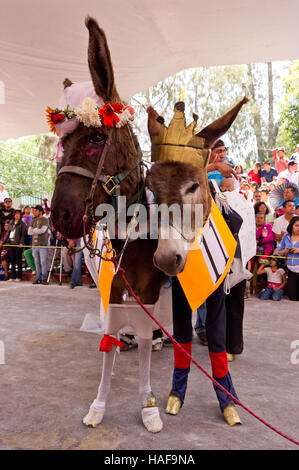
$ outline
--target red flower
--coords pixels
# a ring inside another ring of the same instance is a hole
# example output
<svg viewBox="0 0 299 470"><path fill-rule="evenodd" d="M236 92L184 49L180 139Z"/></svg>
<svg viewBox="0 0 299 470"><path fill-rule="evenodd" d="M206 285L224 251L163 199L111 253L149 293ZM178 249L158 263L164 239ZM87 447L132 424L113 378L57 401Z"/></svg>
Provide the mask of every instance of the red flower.
<svg viewBox="0 0 299 470"><path fill-rule="evenodd" d="M107 127L114 127L114 124L119 122L119 118L117 114L117 113L121 113L122 109L123 109L123 105L118 103L108 103L102 107L99 111L99 115L102 116L103 125Z"/></svg>
<svg viewBox="0 0 299 470"><path fill-rule="evenodd" d="M46 117L51 130L54 133L56 133L55 125L65 120L65 116L63 112L59 110L52 110L52 109L48 107L46 110Z"/></svg>

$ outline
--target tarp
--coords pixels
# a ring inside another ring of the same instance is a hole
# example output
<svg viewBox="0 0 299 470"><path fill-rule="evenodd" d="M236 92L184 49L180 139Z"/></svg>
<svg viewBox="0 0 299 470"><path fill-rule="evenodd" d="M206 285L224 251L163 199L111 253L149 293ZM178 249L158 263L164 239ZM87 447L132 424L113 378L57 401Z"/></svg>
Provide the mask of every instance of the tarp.
<svg viewBox="0 0 299 470"><path fill-rule="evenodd" d="M66 76L74 82L90 80L87 62L88 32L84 24L85 15L94 16L106 33L114 65L117 87L122 98L126 99L173 74L187 68L203 66L239 64L294 59L298 58L299 31L298 24L299 1L293 0L105 0L0 0L0 104L0 126L0 139L29 135L49 131L43 113L47 106L56 106L62 90L62 82Z"/></svg>

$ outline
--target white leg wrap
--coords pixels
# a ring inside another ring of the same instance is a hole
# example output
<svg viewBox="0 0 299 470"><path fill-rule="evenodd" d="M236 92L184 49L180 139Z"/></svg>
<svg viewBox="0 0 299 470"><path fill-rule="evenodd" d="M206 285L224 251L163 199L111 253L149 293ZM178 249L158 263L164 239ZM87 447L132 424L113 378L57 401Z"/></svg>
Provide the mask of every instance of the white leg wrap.
<svg viewBox="0 0 299 470"><path fill-rule="evenodd" d="M147 408L143 408L142 411L142 418L144 425L149 432L156 433L161 431L163 427L163 424L161 419L160 416L158 407L149 407Z"/></svg>
<svg viewBox="0 0 299 470"><path fill-rule="evenodd" d="M105 410L105 402L101 402L96 399L95 399L91 405L88 414L83 418L83 422L86 426L90 426L94 427L98 426L101 422L104 416Z"/></svg>

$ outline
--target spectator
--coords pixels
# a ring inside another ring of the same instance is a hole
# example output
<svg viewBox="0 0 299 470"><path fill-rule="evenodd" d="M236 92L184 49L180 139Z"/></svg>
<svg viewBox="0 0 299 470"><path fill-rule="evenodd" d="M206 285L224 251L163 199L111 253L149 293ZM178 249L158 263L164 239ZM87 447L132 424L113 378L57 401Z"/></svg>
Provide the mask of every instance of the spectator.
<svg viewBox="0 0 299 470"><path fill-rule="evenodd" d="M299 216L299 203L296 207L295 214L297 216Z"/></svg>
<svg viewBox="0 0 299 470"><path fill-rule="evenodd" d="M220 189L222 192L229 191L233 191L234 189L234 180L231 178L227 178L223 179L221 184Z"/></svg>
<svg viewBox="0 0 299 470"><path fill-rule="evenodd" d="M289 160L285 159L285 151L284 147L280 147L282 148L273 149L272 152L273 157L275 164L275 168L278 174L283 171L288 169L288 161Z"/></svg>
<svg viewBox="0 0 299 470"><path fill-rule="evenodd" d="M261 291L258 295L259 299L267 300L272 299L276 301L281 301L283 294L283 289L286 284L286 275L284 269L281 268L278 260L273 258L270 262L270 267L266 267L264 264L260 266L257 272L258 275L266 273L267 277L267 287Z"/></svg>
<svg viewBox="0 0 299 470"><path fill-rule="evenodd" d="M258 162L256 162L253 169L248 172L247 180L250 182L254 181L255 182L260 186L261 184L261 164Z"/></svg>
<svg viewBox="0 0 299 470"><path fill-rule="evenodd" d="M28 229L31 224L32 220L31 210L30 206L25 206L23 210L22 220L25 224Z"/></svg>
<svg viewBox="0 0 299 470"><path fill-rule="evenodd" d="M278 176L276 169L272 167L269 161L265 161L264 164L264 168L261 172L261 179L262 183L266 183L264 182L270 183L276 180L277 174Z"/></svg>
<svg viewBox="0 0 299 470"><path fill-rule="evenodd" d="M2 231L4 229L4 225L5 221L10 220L8 221L12 220L14 211L14 208L12 208L12 199L10 198L5 198L4 203L4 208L1 210L0 215L0 219Z"/></svg>
<svg viewBox="0 0 299 470"><path fill-rule="evenodd" d="M290 161L288 164L288 169L283 171L278 174L278 180L280 181L287 182L285 183L291 182L297 185L299 184L298 173L296 173L297 169L297 163L294 161Z"/></svg>
<svg viewBox="0 0 299 470"><path fill-rule="evenodd" d="M30 226L28 230L28 234L32 236L32 246L33 244L32 253L34 258L36 269L37 279L32 284L40 284L47 285L47 277L48 273L47 258L48 235L49 219L43 216L43 210L42 206L38 205L33 208L33 215L34 217Z"/></svg>
<svg viewBox="0 0 299 470"><path fill-rule="evenodd" d="M22 279L22 253L23 249L22 246L25 242L26 232L26 227L25 223L21 219L22 215L20 210L15 210L13 214L13 218L10 222L8 227L8 231L6 237L3 241L3 245L13 245L8 247L9 258L11 265L11 276L10 281L16 281L20 282ZM20 246L12 246L14 245L22 245Z"/></svg>
<svg viewBox="0 0 299 470"><path fill-rule="evenodd" d="M277 253L279 251L280 247L280 243L283 237L286 233L287 232L287 228L291 220L294 216L295 210L295 205L293 201L289 200L288 200L283 203L283 206L285 210L285 214L275 219L273 224L272 231L273 231L276 242L276 248L275 252Z"/></svg>
<svg viewBox="0 0 299 470"><path fill-rule="evenodd" d="M9 276L8 275L8 248L2 245L7 236L8 233L9 221L4 222L4 228L1 232L1 224L0 227L0 264L2 264L4 271L4 281L8 280Z"/></svg>
<svg viewBox="0 0 299 470"><path fill-rule="evenodd" d="M219 139L214 145L211 153L209 163L207 167L208 179L214 179L220 188L223 179L230 178L233 174L236 178L237 176L233 169L228 163L224 161L227 153L227 149L224 145L223 141Z"/></svg>
<svg viewBox="0 0 299 470"><path fill-rule="evenodd" d="M274 248L274 235L272 229L272 224L266 223L265 218L265 213L260 212L256 214L256 230L257 252L258 255L272 255ZM260 262L267 258L260 257Z"/></svg>
<svg viewBox="0 0 299 470"><path fill-rule="evenodd" d="M253 195L253 199L252 201L253 205L259 202L261 202L262 196L261 192L258 190L256 190Z"/></svg>
<svg viewBox="0 0 299 470"><path fill-rule="evenodd" d="M250 189L250 186L248 182L241 182L240 187L240 191L245 192L245 197L250 203L252 200L252 193Z"/></svg>
<svg viewBox="0 0 299 470"><path fill-rule="evenodd" d="M9 198L9 196L6 190L5 189L4 185L1 182L0 184L0 203L3 203L6 198Z"/></svg>
<svg viewBox="0 0 299 470"><path fill-rule="evenodd" d="M255 203L253 207L254 207L255 214L262 213L265 215L265 221L268 223L272 223L274 219L273 220L273 216L269 207L264 201L260 201L260 202Z"/></svg>
<svg viewBox="0 0 299 470"><path fill-rule="evenodd" d="M292 154L291 159L291 160L296 162L299 167L299 144L297 144L296 151L296 152Z"/></svg>
<svg viewBox="0 0 299 470"><path fill-rule="evenodd" d="M75 240L68 239L68 243L69 247L74 249L73 260L73 268L70 286L73 290L76 286L82 286L82 264L83 254L82 250L78 251L81 247L81 239L73 239Z"/></svg>
<svg viewBox="0 0 299 470"><path fill-rule="evenodd" d="M246 174L243 169L242 165L238 165L235 167L235 171L239 180L243 179L241 178L246 178L247 175Z"/></svg>
<svg viewBox="0 0 299 470"><path fill-rule="evenodd" d="M296 207L299 203L299 197L297 196L296 195L296 188L292 186L288 186L284 189L283 194L283 199L280 200L277 205L278 207L282 207L284 202L287 200L290 200L294 202L294 203Z"/></svg>
<svg viewBox="0 0 299 470"><path fill-rule="evenodd" d="M287 232L282 239L280 248L279 255L283 256L287 256L288 280L288 296L290 300L299 300L299 217L295 215L291 220L287 228Z"/></svg>

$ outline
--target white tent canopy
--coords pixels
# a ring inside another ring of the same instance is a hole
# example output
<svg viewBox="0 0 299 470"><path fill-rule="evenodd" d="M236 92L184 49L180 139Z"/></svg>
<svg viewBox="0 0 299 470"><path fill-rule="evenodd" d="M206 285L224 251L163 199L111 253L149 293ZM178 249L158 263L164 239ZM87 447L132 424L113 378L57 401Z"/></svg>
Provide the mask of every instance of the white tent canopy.
<svg viewBox="0 0 299 470"><path fill-rule="evenodd" d="M114 66L117 87L121 97L126 99L170 75L190 67L237 64L294 59L298 59L298 22L299 4L298 0L118 0L0 0L0 139L10 138L49 131L45 119L45 108L49 106L56 107L62 91L62 82L66 76L74 82L90 80L87 62L88 32L84 24L86 14L95 17L106 32Z"/></svg>

